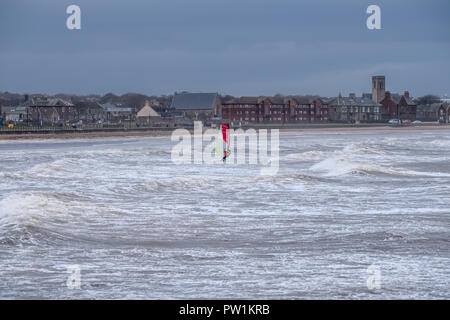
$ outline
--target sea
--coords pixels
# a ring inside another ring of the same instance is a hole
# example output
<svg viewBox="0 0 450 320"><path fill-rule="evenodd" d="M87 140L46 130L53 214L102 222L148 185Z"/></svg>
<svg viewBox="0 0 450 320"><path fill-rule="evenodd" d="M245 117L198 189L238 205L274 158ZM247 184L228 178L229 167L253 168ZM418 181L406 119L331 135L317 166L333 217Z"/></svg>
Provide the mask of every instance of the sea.
<svg viewBox="0 0 450 320"><path fill-rule="evenodd" d="M450 130L408 130L396 128L371 130L314 130L302 132L279 132L279 171L262 175L261 164L203 163L174 163L172 151L176 143L169 137L135 137L88 139L59 139L0 141L0 299L450 299Z"/></svg>

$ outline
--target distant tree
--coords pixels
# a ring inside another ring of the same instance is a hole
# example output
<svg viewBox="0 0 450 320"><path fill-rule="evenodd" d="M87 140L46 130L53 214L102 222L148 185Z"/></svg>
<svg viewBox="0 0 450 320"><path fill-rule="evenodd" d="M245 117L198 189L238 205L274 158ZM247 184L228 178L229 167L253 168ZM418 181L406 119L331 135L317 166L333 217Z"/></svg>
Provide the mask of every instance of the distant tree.
<svg viewBox="0 0 450 320"><path fill-rule="evenodd" d="M431 94L430 94L417 98L417 101L418 105L425 105L435 103L437 103L441 101L439 97Z"/></svg>
<svg viewBox="0 0 450 320"><path fill-rule="evenodd" d="M234 96L226 94L227 95L220 95L220 98L222 102L230 101L231 100L235 98Z"/></svg>

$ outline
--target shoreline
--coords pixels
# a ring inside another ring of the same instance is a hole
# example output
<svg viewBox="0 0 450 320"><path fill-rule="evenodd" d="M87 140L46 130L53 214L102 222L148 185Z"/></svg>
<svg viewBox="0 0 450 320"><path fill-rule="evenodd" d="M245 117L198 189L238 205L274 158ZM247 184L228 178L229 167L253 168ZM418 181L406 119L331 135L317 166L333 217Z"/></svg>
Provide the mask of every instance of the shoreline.
<svg viewBox="0 0 450 320"><path fill-rule="evenodd" d="M157 137L170 136L175 128L171 130L135 130L113 131L81 131L59 132L50 132L16 133L12 132L4 133L0 133L0 141L19 140L45 140L60 139L64 140L75 139L117 138L136 137ZM327 132L355 132L359 131L370 132L380 131L421 130L450 130L450 125L428 124L423 124L416 126L403 126L395 127L387 125L348 126L346 125L325 125L322 127L316 126L306 127L308 126L290 127L245 127L244 130L251 128L257 129L278 129L282 132L291 133L304 133ZM192 131L192 127L187 130Z"/></svg>

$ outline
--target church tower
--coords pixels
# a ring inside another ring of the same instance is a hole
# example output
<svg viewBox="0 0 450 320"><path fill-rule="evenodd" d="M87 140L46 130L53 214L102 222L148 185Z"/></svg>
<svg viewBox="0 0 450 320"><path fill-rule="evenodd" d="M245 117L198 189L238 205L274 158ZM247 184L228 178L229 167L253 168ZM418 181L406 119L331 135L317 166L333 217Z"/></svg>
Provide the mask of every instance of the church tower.
<svg viewBox="0 0 450 320"><path fill-rule="evenodd" d="M378 103L385 98L385 76L373 76L372 79L372 100Z"/></svg>

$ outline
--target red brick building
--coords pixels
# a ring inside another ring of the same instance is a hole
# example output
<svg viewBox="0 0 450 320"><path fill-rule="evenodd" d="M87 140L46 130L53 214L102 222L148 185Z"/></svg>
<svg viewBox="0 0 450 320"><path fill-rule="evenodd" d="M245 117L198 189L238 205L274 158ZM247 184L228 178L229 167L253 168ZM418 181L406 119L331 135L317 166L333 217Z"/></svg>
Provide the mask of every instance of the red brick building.
<svg viewBox="0 0 450 320"><path fill-rule="evenodd" d="M222 103L222 121L228 122L233 126L262 123L275 124L303 123L320 122L328 122L328 106L324 101L319 98L293 97L242 97Z"/></svg>
<svg viewBox="0 0 450 320"><path fill-rule="evenodd" d="M384 99L381 100L380 103L382 106L381 111L381 115L383 120L398 119L397 103L392 97L390 91L386 91Z"/></svg>
<svg viewBox="0 0 450 320"><path fill-rule="evenodd" d="M415 121L416 119L417 109L417 105L415 101L409 96L409 92L405 91L398 104L399 115L399 119L404 120L408 120Z"/></svg>
<svg viewBox="0 0 450 320"><path fill-rule="evenodd" d="M379 102L382 106L382 119L385 120L394 119L409 120L416 121L417 109L417 105L413 99L410 96L408 91L405 91L403 95L398 98L394 98L389 91L386 90L384 99Z"/></svg>

